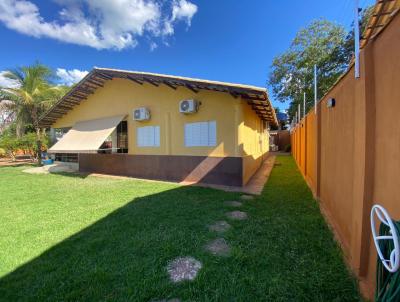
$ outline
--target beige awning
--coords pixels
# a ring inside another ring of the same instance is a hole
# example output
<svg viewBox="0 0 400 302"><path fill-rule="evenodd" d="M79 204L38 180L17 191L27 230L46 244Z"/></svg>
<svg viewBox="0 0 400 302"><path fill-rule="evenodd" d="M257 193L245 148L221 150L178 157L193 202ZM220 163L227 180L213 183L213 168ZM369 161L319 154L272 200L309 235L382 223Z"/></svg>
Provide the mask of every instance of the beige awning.
<svg viewBox="0 0 400 302"><path fill-rule="evenodd" d="M99 119L79 122L78 122L54 145L47 151L50 153L88 153L97 151L118 125L124 118L126 116L116 116Z"/></svg>

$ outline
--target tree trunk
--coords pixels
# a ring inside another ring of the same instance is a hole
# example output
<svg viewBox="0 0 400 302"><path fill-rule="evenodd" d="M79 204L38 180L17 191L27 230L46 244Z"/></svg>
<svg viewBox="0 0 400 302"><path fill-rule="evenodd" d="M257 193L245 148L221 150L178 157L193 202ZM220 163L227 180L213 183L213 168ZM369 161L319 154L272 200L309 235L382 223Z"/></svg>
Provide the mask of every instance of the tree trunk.
<svg viewBox="0 0 400 302"><path fill-rule="evenodd" d="M37 155L38 165L41 166L42 164L42 147L41 134L37 109L36 107L33 107L31 114L33 122L34 127L36 131L37 139Z"/></svg>
<svg viewBox="0 0 400 302"><path fill-rule="evenodd" d="M38 165L42 166L42 144L41 139L40 128L36 128L37 140L37 149Z"/></svg>
<svg viewBox="0 0 400 302"><path fill-rule="evenodd" d="M25 133L25 126L21 121L17 121L16 126L16 134L17 138L21 138Z"/></svg>

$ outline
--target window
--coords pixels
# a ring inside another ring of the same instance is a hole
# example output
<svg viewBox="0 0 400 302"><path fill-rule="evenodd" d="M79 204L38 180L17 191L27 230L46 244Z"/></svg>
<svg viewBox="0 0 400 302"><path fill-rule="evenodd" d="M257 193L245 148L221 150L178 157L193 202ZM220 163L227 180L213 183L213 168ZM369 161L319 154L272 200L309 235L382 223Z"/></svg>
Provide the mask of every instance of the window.
<svg viewBox="0 0 400 302"><path fill-rule="evenodd" d="M210 121L208 122L187 123L185 126L184 132L185 145L186 147L207 146L216 146L216 121Z"/></svg>
<svg viewBox="0 0 400 302"><path fill-rule="evenodd" d="M54 157L55 162L56 161L65 162L70 162L77 163L78 161L78 154L76 153L56 153Z"/></svg>
<svg viewBox="0 0 400 302"><path fill-rule="evenodd" d="M118 148L117 152L120 153L128 153L128 132L127 121L121 121L119 125L117 127L117 148Z"/></svg>
<svg viewBox="0 0 400 302"><path fill-rule="evenodd" d="M140 147L159 147L160 145L160 127L158 126L147 126L145 127L141 127L137 128L137 146Z"/></svg>

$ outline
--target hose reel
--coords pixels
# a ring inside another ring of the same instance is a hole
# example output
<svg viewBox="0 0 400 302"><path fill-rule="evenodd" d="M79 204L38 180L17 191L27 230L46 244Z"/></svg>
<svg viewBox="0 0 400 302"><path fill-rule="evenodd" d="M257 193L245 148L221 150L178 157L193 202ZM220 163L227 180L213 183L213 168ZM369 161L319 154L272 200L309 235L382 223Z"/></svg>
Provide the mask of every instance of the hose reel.
<svg viewBox="0 0 400 302"><path fill-rule="evenodd" d="M400 222L393 221L385 208L379 205L374 205L371 210L371 229L375 246L378 254L376 274L376 288L375 301L384 302L400 301L400 245L399 241L400 233ZM376 220L380 221L379 231L378 234L375 222Z"/></svg>

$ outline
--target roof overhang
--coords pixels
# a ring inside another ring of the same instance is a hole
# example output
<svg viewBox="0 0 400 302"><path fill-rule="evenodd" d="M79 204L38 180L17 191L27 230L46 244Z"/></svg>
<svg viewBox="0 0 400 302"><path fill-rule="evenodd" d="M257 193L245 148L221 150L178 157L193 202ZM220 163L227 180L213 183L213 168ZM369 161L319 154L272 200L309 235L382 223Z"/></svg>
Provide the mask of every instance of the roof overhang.
<svg viewBox="0 0 400 302"><path fill-rule="evenodd" d="M374 6L372 15L369 20L366 28L361 39L360 48L364 48L368 43L381 33L384 29L390 22L397 13L399 13L400 7L400 0L377 0Z"/></svg>
<svg viewBox="0 0 400 302"><path fill-rule="evenodd" d="M184 87L197 94L201 90L208 90L231 94L235 98L244 98L261 119L269 122L270 124L277 125L278 123L274 109L271 104L266 89L254 86L228 83L167 75L111 69L101 68L95 68L88 74L75 86L47 112L40 118L40 125L43 127L50 127L53 123L71 110L85 100L99 88L103 87L106 82L116 78L120 78L129 80L138 85L142 85L147 83L156 87L163 85L175 90L179 87Z"/></svg>

